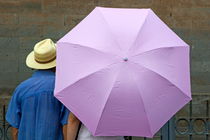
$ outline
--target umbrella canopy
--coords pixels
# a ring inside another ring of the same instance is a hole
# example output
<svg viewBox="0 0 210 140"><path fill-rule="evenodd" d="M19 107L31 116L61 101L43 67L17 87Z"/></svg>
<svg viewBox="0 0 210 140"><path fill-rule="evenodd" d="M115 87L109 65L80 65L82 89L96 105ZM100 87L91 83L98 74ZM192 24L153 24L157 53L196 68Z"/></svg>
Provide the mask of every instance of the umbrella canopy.
<svg viewBox="0 0 210 140"><path fill-rule="evenodd" d="M95 136L140 136L151 137L179 110L187 103L191 100L189 62L189 46L183 41L159 19L151 9L129 9L96 7L93 11L72 30L57 42L57 63L56 78L55 97L61 101L70 111L74 113Z"/></svg>

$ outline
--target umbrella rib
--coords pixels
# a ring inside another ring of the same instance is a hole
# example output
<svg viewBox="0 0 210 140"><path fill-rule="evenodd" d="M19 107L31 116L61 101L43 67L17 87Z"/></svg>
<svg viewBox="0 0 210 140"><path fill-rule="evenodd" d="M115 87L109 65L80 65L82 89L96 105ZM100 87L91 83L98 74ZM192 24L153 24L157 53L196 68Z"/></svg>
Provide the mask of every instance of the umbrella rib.
<svg viewBox="0 0 210 140"><path fill-rule="evenodd" d="M60 42L57 44L66 44L75 45L79 47L87 49L91 49L95 51L103 54L112 56L116 56L120 58L122 57L118 55L113 53L107 52L104 51L104 52L101 50L96 49L88 46L74 43L64 42Z"/></svg>
<svg viewBox="0 0 210 140"><path fill-rule="evenodd" d="M104 20L106 24L108 29L109 29L110 33L113 37L115 42L116 42L117 46L118 47L121 52L122 50L122 49L120 45L116 39L114 38L116 38L113 32L111 31L109 23L106 21L106 19L103 14L99 8L97 8L99 12Z"/></svg>
<svg viewBox="0 0 210 140"><path fill-rule="evenodd" d="M182 92L180 93L184 93L182 94L188 98L192 98L188 96L187 96L183 90L179 88L176 84L173 83L168 79L163 76L157 72L143 65L137 64L139 63L131 62L132 63L138 66L143 67L149 71L156 74L169 82L173 85L178 89Z"/></svg>
<svg viewBox="0 0 210 140"><path fill-rule="evenodd" d="M186 46L182 45L184 46L175 46L167 47L169 46L161 47L149 50L142 52L139 53L135 55L131 56L132 57L138 56L141 55L154 51L161 49L174 48L181 48L185 49L183 48L188 47L190 46Z"/></svg>
<svg viewBox="0 0 210 140"><path fill-rule="evenodd" d="M151 10L149 8L147 15L145 17L143 24L141 25L136 37L136 38L132 44L128 51L132 50L131 49L132 47L133 49L133 47L136 43L137 39L140 34L141 30L145 24L148 17L149 13Z"/></svg>
<svg viewBox="0 0 210 140"><path fill-rule="evenodd" d="M144 109L145 113L147 117L146 117L148 122L149 128L151 134L152 136L152 132L150 120L149 121L147 110L146 112L145 104L140 94L140 101L141 99L144 107ZM134 83L136 84L138 91L139 89L139 93L141 93L141 89L140 91L138 84L137 86L137 82ZM132 75L132 79L135 81L136 81L134 77L134 75ZM134 72L133 71L133 73L134 73Z"/></svg>
<svg viewBox="0 0 210 140"><path fill-rule="evenodd" d="M105 107L109 99L111 92L113 88L110 88L110 91L106 101L101 112L101 114L100 118L98 122L99 122L96 128L96 131L99 126L100 121L102 117L102 115L104 112ZM112 87L115 85L117 77L118 77L120 72L119 70L115 77L115 79L113 83Z"/></svg>
<svg viewBox="0 0 210 140"><path fill-rule="evenodd" d="M76 83L90 76L95 73L107 68L107 67L111 67L109 66L117 64L120 62L114 62L102 68L95 70L95 71L88 74L84 76L83 76L77 80L70 84L70 86L67 86L65 87L61 90L56 93L58 93L63 91L68 88L72 86Z"/></svg>

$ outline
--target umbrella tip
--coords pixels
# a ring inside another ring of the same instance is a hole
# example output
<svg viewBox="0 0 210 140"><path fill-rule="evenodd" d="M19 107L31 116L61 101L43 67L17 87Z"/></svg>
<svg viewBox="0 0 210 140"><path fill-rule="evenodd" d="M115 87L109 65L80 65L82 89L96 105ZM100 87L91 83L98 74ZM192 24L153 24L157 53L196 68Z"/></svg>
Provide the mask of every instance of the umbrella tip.
<svg viewBox="0 0 210 140"><path fill-rule="evenodd" d="M122 59L125 61L125 62L129 60L128 59L127 57L125 58Z"/></svg>

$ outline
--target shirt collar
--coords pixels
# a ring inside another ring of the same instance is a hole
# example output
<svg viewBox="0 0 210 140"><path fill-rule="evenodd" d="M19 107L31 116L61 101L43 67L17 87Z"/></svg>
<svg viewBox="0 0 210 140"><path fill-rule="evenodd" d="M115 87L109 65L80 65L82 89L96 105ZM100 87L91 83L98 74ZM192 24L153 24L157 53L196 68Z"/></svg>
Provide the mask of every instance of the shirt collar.
<svg viewBox="0 0 210 140"><path fill-rule="evenodd" d="M50 70L36 70L33 75L33 77L42 76L55 76L55 72L54 72Z"/></svg>

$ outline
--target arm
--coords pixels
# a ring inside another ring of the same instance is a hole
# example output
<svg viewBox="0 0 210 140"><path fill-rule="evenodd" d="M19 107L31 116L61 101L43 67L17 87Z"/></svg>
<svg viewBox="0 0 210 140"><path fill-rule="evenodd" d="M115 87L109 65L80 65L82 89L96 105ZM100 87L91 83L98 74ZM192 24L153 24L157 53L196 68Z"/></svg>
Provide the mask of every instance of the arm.
<svg viewBox="0 0 210 140"><path fill-rule="evenodd" d="M21 118L21 110L19 98L19 93L20 93L18 88L17 87L10 101L7 112L6 117L7 122L13 127L11 127L12 129L12 138L13 140L17 140L18 138L18 130Z"/></svg>
<svg viewBox="0 0 210 140"><path fill-rule="evenodd" d="M67 140L67 133L68 121L69 113L70 113L68 109L64 106L62 104L61 111L61 120L60 121L63 127L62 126L63 135L63 139L66 140Z"/></svg>
<svg viewBox="0 0 210 140"><path fill-rule="evenodd" d="M79 118L78 120L77 117L72 113L70 113L68 120L67 135L67 140L75 140L77 133L80 122Z"/></svg>
<svg viewBox="0 0 210 140"><path fill-rule="evenodd" d="M63 128L63 139L66 140L67 140L67 126L69 125L64 125Z"/></svg>
<svg viewBox="0 0 210 140"><path fill-rule="evenodd" d="M13 127L12 128L12 139L14 140L18 140L18 129Z"/></svg>

